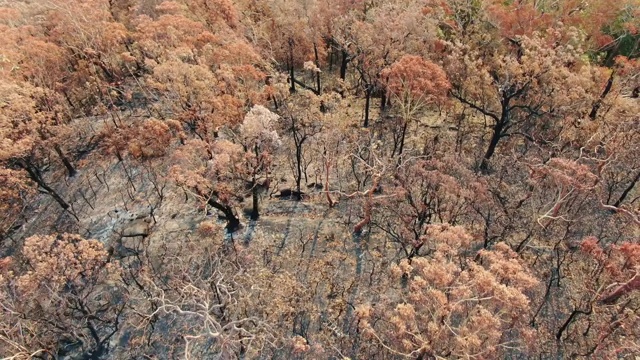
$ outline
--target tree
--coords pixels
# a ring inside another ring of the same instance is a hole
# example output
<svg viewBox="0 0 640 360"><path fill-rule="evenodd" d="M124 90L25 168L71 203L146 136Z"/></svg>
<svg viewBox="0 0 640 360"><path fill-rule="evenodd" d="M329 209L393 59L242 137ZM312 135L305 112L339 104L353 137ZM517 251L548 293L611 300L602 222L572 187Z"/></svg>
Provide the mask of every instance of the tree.
<svg viewBox="0 0 640 360"><path fill-rule="evenodd" d="M468 170L459 164L460 159L450 158L444 158L437 160L410 159L403 162L394 171L393 182L380 184L385 188L386 195L378 201L373 219L373 227L383 232L389 240L397 244L399 254L410 260L430 252L428 231L434 224L443 223L454 224L478 221L476 211L491 205L486 183L477 178ZM490 244L484 243L485 249Z"/></svg>
<svg viewBox="0 0 640 360"><path fill-rule="evenodd" d="M42 93L40 89L32 87L24 83L19 85L2 82L0 86L0 94L3 104L3 110L0 114L0 130L2 134L3 140L0 144L0 160L5 168L21 169L27 173L29 178L37 185L39 191L52 197L65 211L71 207L45 179L42 172L49 153L60 140L55 137L65 135L65 128L63 124L56 123L56 119L51 117L51 113L41 110L36 100Z"/></svg>
<svg viewBox="0 0 640 360"><path fill-rule="evenodd" d="M336 30L332 32L332 44L342 52L342 61L340 71L341 79L345 80L347 64L352 64L357 73L354 81L348 83L359 92L364 90L364 127L368 127L371 114L371 102L374 97L380 97L380 111L385 110L388 100L381 71L400 59L404 55L426 56L430 51L437 32L436 23L422 12L422 3L413 1L387 1L361 4L346 15L334 20ZM383 28L387 31L378 31Z"/></svg>
<svg viewBox="0 0 640 360"><path fill-rule="evenodd" d="M396 98L398 102L401 119L399 126L400 132L398 136L394 136L394 148L391 155L402 155L404 147L406 132L409 124L417 119L418 113L429 106L442 104L446 99L450 84L444 71L441 67L418 56L406 55L380 73L390 94Z"/></svg>
<svg viewBox="0 0 640 360"><path fill-rule="evenodd" d="M234 208L237 203L242 200L242 189L244 185L242 177L242 158L244 154L242 147L227 140L220 139L210 144L200 140L193 139L186 142L184 146L177 150L174 155L175 164L170 170L170 175L181 188L194 196L204 205L208 205L222 213L227 221L227 230L234 231L240 227L240 220Z"/></svg>
<svg viewBox="0 0 640 360"><path fill-rule="evenodd" d="M12 0L0 6L0 357L16 359L271 358L314 359L337 358L629 358L640 351L640 246L640 168L639 0L516 0L86 0ZM281 198L305 200L305 204L265 199L260 193L278 188ZM57 216L52 198L77 216L78 222ZM238 232L247 217L247 231Z"/></svg>
<svg viewBox="0 0 640 360"><path fill-rule="evenodd" d="M20 34L21 28L7 30L4 34L9 39L2 48L12 57L7 60L13 70L4 74L3 80L7 85L12 84L26 87L22 95L28 94L34 102L35 111L44 113L49 119L47 124L42 124L41 137L49 142L51 147L56 153L67 170L68 176L72 177L76 174L76 170L68 156L68 149L73 147L74 143L59 141L74 130L68 125L73 113L67 103L68 101L59 90L66 72L64 53L63 49L56 45L46 41L36 35L28 34Z"/></svg>
<svg viewBox="0 0 640 360"><path fill-rule="evenodd" d="M281 111L281 119L282 133L287 133L291 134L295 155L291 162L296 187L293 193L297 200L302 200L301 182L304 175L306 179L306 166L304 160L306 149L305 145L312 137L321 132L323 125L322 119L323 115L320 109L320 98L308 90L297 95L292 95L287 98Z"/></svg>
<svg viewBox="0 0 640 360"><path fill-rule="evenodd" d="M49 43L54 44L62 50L64 57L62 62L48 64L54 69L64 68L62 72L52 72L49 76L57 79L56 90L60 92L76 114L96 113L104 106L112 108L124 98L123 80L132 74L126 70L122 55L127 50L126 45L129 40L129 33L123 24L115 21L109 8L109 2L101 1L60 1L54 0L40 6L44 20L41 30Z"/></svg>
<svg viewBox="0 0 640 360"><path fill-rule="evenodd" d="M510 45L494 44L497 48L493 55L485 54L484 50L461 44L452 46L456 53L448 58L448 73L453 74L451 95L492 122L489 144L481 160L480 168L486 170L501 140L507 138L522 137L527 141L537 144L544 144L557 139L561 130L586 115L597 93L596 89L601 75L581 56L580 41L576 38L568 42L561 42L560 35L556 30L548 29L546 39L541 33L536 33L531 37L524 36L514 40ZM552 43L553 38L557 39L557 44Z"/></svg>
<svg viewBox="0 0 640 360"><path fill-rule="evenodd" d="M421 358L476 357L492 357L506 354L512 349L524 350L533 343L536 333L535 329L530 328L522 315L530 312L530 299L527 295L537 288L538 282L520 261L515 253L505 243L498 243L492 249L480 251L476 254L465 249L472 247L472 238L462 227L439 224L429 227L430 240L428 244L431 250L428 256L405 259L392 267L389 288L400 296L396 299L382 295L377 304L360 304L356 311L366 344L365 351L372 354L378 352Z"/></svg>
<svg viewBox="0 0 640 360"><path fill-rule="evenodd" d="M28 198L34 192L33 186L29 185L29 180L24 172L8 169L0 166L0 196L0 235L7 238L13 228L19 224L20 215L23 215L26 207L29 203Z"/></svg>
<svg viewBox="0 0 640 360"><path fill-rule="evenodd" d="M234 126L242 120L247 107L264 101L262 92L265 76L260 69L263 64L261 58L245 40L225 30L227 37L225 41L208 30L204 24L189 18L185 9L174 3L165 3L158 9L167 12L154 20L148 17L140 17L137 26L139 40L137 44L142 57L150 73L146 80L149 87L169 105L173 113L171 117L184 123L185 128L203 141L210 141L218 128L224 125Z"/></svg>
<svg viewBox="0 0 640 360"><path fill-rule="evenodd" d="M139 121L131 120L121 126L117 127L106 123L100 133L100 149L106 155L115 155L125 174L128 184L126 191L129 198L133 199L135 193L140 186L134 178L134 174L136 167L143 169L160 202L164 200L164 189L166 185L167 169L171 166L164 163L163 159L172 153L173 144L177 138L184 142L185 136L182 130L182 124L174 120L160 120L152 118Z"/></svg>
<svg viewBox="0 0 640 360"><path fill-rule="evenodd" d="M274 129L278 126L279 117L263 106L256 105L246 114L243 122L239 128L239 136L245 152L246 171L248 175L249 181L248 181L252 197L252 209L251 218L256 221L259 216L259 181L261 177L265 177L262 186L269 187L270 181L269 176L273 162L272 155L281 142L277 133Z"/></svg>
<svg viewBox="0 0 640 360"><path fill-rule="evenodd" d="M9 263L2 276L1 302L6 311L3 315L2 323L8 331L3 335L2 356L27 356L31 354L41 354L45 356L58 357L70 351L80 351L86 358L98 358L108 353L111 339L119 329L123 320L122 315L127 303L127 295L119 281L119 266L111 261L110 255L100 242L71 234L54 234L26 238L20 257L4 260Z"/></svg>
<svg viewBox="0 0 640 360"><path fill-rule="evenodd" d="M267 27L265 42L270 45L262 47L267 50L266 58L273 59L280 68L287 71L289 75L290 92L296 92L296 85L309 89L305 84L295 78L295 70L303 67L304 62L316 58L314 50L318 50L318 46L323 43L319 33L311 31L309 24L310 11L309 6L298 1L286 0L272 1L259 10L263 15L261 19L267 23L263 25Z"/></svg>
<svg viewBox="0 0 640 360"><path fill-rule="evenodd" d="M567 284L566 295L568 303L561 313L562 318L554 332L555 339L561 340L562 352L574 356L592 356L599 357L622 356L635 352L639 349L637 340L638 310L638 298L637 266L640 252L637 244L625 242L618 244L605 245L596 237L588 237L579 242L579 251L570 254L566 260L567 264L565 271L573 281Z"/></svg>

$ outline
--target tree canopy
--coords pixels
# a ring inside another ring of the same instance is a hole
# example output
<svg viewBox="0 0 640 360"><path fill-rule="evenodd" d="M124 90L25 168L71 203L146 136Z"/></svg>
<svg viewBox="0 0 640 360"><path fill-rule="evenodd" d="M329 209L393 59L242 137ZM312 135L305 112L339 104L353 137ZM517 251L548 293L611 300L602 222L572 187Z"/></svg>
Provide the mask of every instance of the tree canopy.
<svg viewBox="0 0 640 360"><path fill-rule="evenodd" d="M0 304L0 357L8 359L232 359L236 358L349 359L629 358L640 351L640 1L492 0L16 0L0 2Z"/></svg>

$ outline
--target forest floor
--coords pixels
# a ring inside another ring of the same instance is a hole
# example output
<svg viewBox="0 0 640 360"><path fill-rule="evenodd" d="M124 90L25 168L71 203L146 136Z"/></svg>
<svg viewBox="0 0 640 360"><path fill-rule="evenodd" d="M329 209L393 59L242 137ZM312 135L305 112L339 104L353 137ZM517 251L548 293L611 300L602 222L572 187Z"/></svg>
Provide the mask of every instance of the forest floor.
<svg viewBox="0 0 640 360"><path fill-rule="evenodd" d="M119 257L125 258L133 252L145 249L151 257L163 247L171 247L187 239L197 238L199 225L213 221L222 227L225 222L214 209L204 208L197 200L176 186L165 176L172 164L170 159L165 157L144 162L132 160L118 161L114 155L106 156L98 149L91 149L82 155L76 176L68 178L62 170L46 173L49 182L57 185L56 190L72 207L67 213L51 198L41 193L25 213L25 223L3 244L2 255L11 255L24 239L32 235L68 232L77 233L88 239L99 240ZM402 256L392 244L385 242L374 249L369 248L366 231L360 235L353 235L353 225L361 219L362 205L343 197L333 209L329 207L324 192L314 187L307 187L303 178L303 191L308 194L302 202L271 197L279 189L272 189L260 198L261 217L255 221L248 218L252 198L248 197L235 209L243 226L237 231L226 235L226 241L250 249L256 241L260 242L261 256L266 267L276 257L291 257L290 268L283 270L304 278L310 275L310 259L331 251L339 251L342 259L333 271L335 276L344 279L343 303L355 304L355 297L376 296L366 293L364 284L371 284L380 273L380 265L384 268ZM430 114L415 123L416 130L407 136L407 146L420 149L441 136L456 136L456 129L444 123L440 114ZM113 120L106 118L85 118L76 120L85 124L86 131L77 142L82 143L97 135L102 127ZM286 167L274 174L280 181L275 187L282 189L295 187L291 174ZM341 309L347 312L342 324L330 324L334 331L348 333L354 307L343 305ZM125 345L128 332L124 331L119 338L112 339L112 345ZM379 131L386 125L375 119L372 123L372 131ZM363 121L354 113L347 117L357 126ZM126 236L138 232L143 236ZM319 181L309 176L308 182ZM376 112L372 112L372 117L377 118ZM319 304L327 299L318 299Z"/></svg>

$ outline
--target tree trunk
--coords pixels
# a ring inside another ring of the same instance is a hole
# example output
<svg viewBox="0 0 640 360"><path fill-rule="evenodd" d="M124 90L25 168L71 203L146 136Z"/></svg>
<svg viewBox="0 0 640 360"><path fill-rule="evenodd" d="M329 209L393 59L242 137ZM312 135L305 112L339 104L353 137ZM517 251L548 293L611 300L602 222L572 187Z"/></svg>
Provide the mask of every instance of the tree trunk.
<svg viewBox="0 0 640 360"><path fill-rule="evenodd" d="M334 54L333 47L332 47L330 52L329 53L329 72L332 72L333 70L334 58Z"/></svg>
<svg viewBox="0 0 640 360"><path fill-rule="evenodd" d="M302 200L301 191L302 168L302 146L303 142L301 141L300 143L296 145L296 153L297 171L296 180L296 193L295 195L298 201Z"/></svg>
<svg viewBox="0 0 640 360"><path fill-rule="evenodd" d="M586 311L580 310L578 309L574 309L570 315L557 332L556 337L557 340L561 340L562 336L564 332L577 316L582 315L589 315L593 312L591 308Z"/></svg>
<svg viewBox="0 0 640 360"><path fill-rule="evenodd" d="M369 120L370 102L372 90L372 86L371 85L367 85L365 89L365 114L363 127L366 128L369 126Z"/></svg>
<svg viewBox="0 0 640 360"><path fill-rule="evenodd" d="M638 182L639 180L640 182L640 170L636 175L632 181L623 192L619 198L612 206L619 207Z"/></svg>
<svg viewBox="0 0 640 360"><path fill-rule="evenodd" d="M72 177L76 175L77 172L69 160L62 151L60 147L57 144L53 146L56 153L57 153L64 165L67 170L68 176L68 177Z"/></svg>
<svg viewBox="0 0 640 360"><path fill-rule="evenodd" d="M259 205L258 190L257 185L254 180L254 183L252 189L252 211L250 216L251 220L257 220L259 217Z"/></svg>
<svg viewBox="0 0 640 360"><path fill-rule="evenodd" d="M55 201L65 210L69 210L70 206L60 195L51 188L45 184L39 184L46 192L48 195L52 196Z"/></svg>
<svg viewBox="0 0 640 360"><path fill-rule="evenodd" d="M387 99L387 95L386 90L383 90L382 92L380 106L380 110L381 112L385 111L386 107Z"/></svg>
<svg viewBox="0 0 640 360"><path fill-rule="evenodd" d="M291 83L289 91L292 93L296 92L295 83L295 78L293 65L290 65L290 75Z"/></svg>
<svg viewBox="0 0 640 360"><path fill-rule="evenodd" d="M232 208L228 205L223 205L212 199L208 199L208 204L212 207L222 212L225 217L227 221L227 225L226 226L227 230L231 232L236 230L240 227L240 222L233 212Z"/></svg>
<svg viewBox="0 0 640 360"><path fill-rule="evenodd" d="M486 171L488 168L488 162L494 154L497 147L499 141L502 135L502 131L505 124L500 120L493 128L493 134L488 148L485 154L481 163L480 168L482 171Z"/></svg>
<svg viewBox="0 0 640 360"><path fill-rule="evenodd" d="M295 86L294 61L293 63L293 40L289 38L289 62L290 78L291 82L290 91L292 93L296 91Z"/></svg>
<svg viewBox="0 0 640 360"><path fill-rule="evenodd" d="M399 149L398 154L399 156L402 155L403 151L406 133L406 132L408 125L409 122L405 119L404 122L401 135Z"/></svg>
<svg viewBox="0 0 640 360"><path fill-rule="evenodd" d="M127 179L134 191L138 191L137 190L134 183L132 178L128 170L127 169L124 161L121 161L120 163L127 177Z"/></svg>
<svg viewBox="0 0 640 360"><path fill-rule="evenodd" d="M599 99L595 102L589 115L590 120L595 120L597 113L601 106L604 99L608 94L611 90L613 84L615 72L612 72L607 82L607 84L602 94L601 94Z"/></svg>
<svg viewBox="0 0 640 360"><path fill-rule="evenodd" d="M106 65L101 59L94 59L94 60L90 62L98 66L103 72L105 76L105 78L109 83L113 83L117 80L116 76Z"/></svg>
<svg viewBox="0 0 640 360"><path fill-rule="evenodd" d="M321 84L320 71L316 72L316 89L317 87L316 93L318 96L321 95ZM319 69L320 66L318 54L317 46L314 42L315 66Z"/></svg>
<svg viewBox="0 0 640 360"><path fill-rule="evenodd" d="M347 66L350 60L349 57L348 53L343 49L344 50L341 50L342 55L342 59L340 69L340 79L345 80L346 76Z"/></svg>
<svg viewBox="0 0 640 360"><path fill-rule="evenodd" d="M31 180L32 180L41 188L40 192L50 195L64 210L69 210L70 206L61 196L44 181L41 176L38 169L28 162L24 160L20 160L16 163L27 172Z"/></svg>
<svg viewBox="0 0 640 360"><path fill-rule="evenodd" d="M76 107L72 101L69 95L66 91L62 91L63 94L65 99L71 108L75 110L76 108Z"/></svg>

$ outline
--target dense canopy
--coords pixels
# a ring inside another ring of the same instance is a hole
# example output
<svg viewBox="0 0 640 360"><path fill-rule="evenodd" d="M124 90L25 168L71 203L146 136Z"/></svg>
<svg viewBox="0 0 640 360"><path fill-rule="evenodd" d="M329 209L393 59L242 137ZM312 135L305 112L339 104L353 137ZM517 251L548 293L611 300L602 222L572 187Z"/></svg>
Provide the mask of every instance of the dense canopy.
<svg viewBox="0 0 640 360"><path fill-rule="evenodd" d="M640 351L640 0L269 0L16 0L0 2L0 357L8 359L494 359L629 358Z"/></svg>

